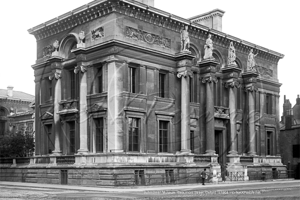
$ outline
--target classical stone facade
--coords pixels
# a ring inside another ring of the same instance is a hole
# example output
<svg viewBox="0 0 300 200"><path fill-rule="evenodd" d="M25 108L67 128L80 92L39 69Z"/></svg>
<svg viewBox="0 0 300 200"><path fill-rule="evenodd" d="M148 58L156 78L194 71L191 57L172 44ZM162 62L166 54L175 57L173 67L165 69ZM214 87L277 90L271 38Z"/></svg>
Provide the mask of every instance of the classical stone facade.
<svg viewBox="0 0 300 200"><path fill-rule="evenodd" d="M0 89L0 135L2 135L21 130L23 132L32 130L34 121L32 117L33 113L32 107L34 99L34 96L20 91L14 91L12 86L8 86L7 89Z"/></svg>
<svg viewBox="0 0 300 200"><path fill-rule="evenodd" d="M194 182L199 179L199 172L205 168L210 168L212 182L221 179L221 166L229 171L229 180L247 180L252 172L264 170L284 170L279 153L278 143L279 125L279 89L281 85L278 81L277 66L283 55L221 32L223 11L216 10L206 14L215 17L212 29L203 25L205 20L212 20L204 14L189 20L181 18L137 1L95 1L33 28L28 31L35 36L37 41L37 59L34 66L36 89L35 109L36 123L36 157L29 162L40 169L25 169L32 174L43 174L52 173L51 180L46 175L39 179L32 177L27 179L34 182L98 185L120 185L169 183L175 181L179 183ZM246 69L248 60L257 65L251 70ZM227 61L230 43L232 48L230 66ZM18 170L6 169L7 174L20 174ZM248 59L251 48L255 54ZM268 137L272 138L268 144Z"/></svg>

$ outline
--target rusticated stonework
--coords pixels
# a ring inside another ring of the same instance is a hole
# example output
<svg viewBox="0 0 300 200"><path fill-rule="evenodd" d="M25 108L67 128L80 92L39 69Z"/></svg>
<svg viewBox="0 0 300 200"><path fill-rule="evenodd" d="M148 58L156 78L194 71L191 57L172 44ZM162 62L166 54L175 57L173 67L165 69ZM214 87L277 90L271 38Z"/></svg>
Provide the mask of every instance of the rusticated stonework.
<svg viewBox="0 0 300 200"><path fill-rule="evenodd" d="M138 40L151 44L155 44L165 48L171 48L171 39L166 38L162 37L161 36L146 32L142 30L140 30L130 27L126 27L125 31L125 35L130 38Z"/></svg>

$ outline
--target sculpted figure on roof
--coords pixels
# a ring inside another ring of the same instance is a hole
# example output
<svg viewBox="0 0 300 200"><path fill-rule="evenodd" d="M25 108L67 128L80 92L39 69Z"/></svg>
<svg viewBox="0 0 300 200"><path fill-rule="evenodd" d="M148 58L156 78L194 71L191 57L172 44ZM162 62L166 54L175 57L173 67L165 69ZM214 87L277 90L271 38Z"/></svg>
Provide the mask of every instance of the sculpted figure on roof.
<svg viewBox="0 0 300 200"><path fill-rule="evenodd" d="M188 30L188 26L184 26L186 27L181 31L181 52L190 52L189 50L190 46L190 42Z"/></svg>
<svg viewBox="0 0 300 200"><path fill-rule="evenodd" d="M212 54L213 54L213 41L211 39L211 34L209 34L207 40L206 39L206 44L204 46L204 55L203 59L206 60L214 60L214 58Z"/></svg>
<svg viewBox="0 0 300 200"><path fill-rule="evenodd" d="M237 65L235 61L236 60L236 56L235 49L233 45L233 42L230 42L230 45L228 51L228 57L227 64L230 65Z"/></svg>
<svg viewBox="0 0 300 200"><path fill-rule="evenodd" d="M253 53L253 49L251 49L248 56L247 65L247 71L248 71L256 72L255 65L256 67L255 59L254 59L258 54L258 53L254 55Z"/></svg>

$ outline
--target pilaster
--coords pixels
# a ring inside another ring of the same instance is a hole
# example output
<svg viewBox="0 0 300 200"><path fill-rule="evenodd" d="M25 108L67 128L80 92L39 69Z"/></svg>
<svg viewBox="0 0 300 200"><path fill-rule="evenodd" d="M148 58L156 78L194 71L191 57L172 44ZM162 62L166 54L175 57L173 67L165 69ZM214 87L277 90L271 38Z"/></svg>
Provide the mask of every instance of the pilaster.
<svg viewBox="0 0 300 200"><path fill-rule="evenodd" d="M60 139L61 132L61 128L60 115L58 114L59 110L59 103L61 100L61 71L62 69L61 64L62 58L58 57L52 57L47 61L51 63L52 73L53 74L49 76L49 80L56 81L54 85L54 101L53 103L54 107L53 112L54 128L55 134L54 151L51 153L54 155L60 155L62 154L61 147L61 137Z"/></svg>
<svg viewBox="0 0 300 200"><path fill-rule="evenodd" d="M247 73L243 73L242 76L244 80L245 85L245 89L248 95L248 99L249 105L248 104L249 109L248 116L249 121L248 122L249 140L249 144L250 146L248 154L251 156L255 156L256 154L256 150L255 143L256 145L255 130L255 101L253 93L256 89L256 84L257 80L256 79L258 75L256 72L245 72Z"/></svg>
<svg viewBox="0 0 300 200"><path fill-rule="evenodd" d="M190 53L187 52L183 53L177 54L177 68L178 66L177 73L177 77L181 79L181 153L189 153L191 152L190 148L188 144L190 135L190 86L189 88L190 81L189 81L193 76L191 70L191 62L194 57Z"/></svg>
<svg viewBox="0 0 300 200"><path fill-rule="evenodd" d="M214 118L214 97L213 86L217 81L216 77L215 76L216 71L216 67L219 63L214 60L204 60L201 62L197 64L199 64L200 72L200 77L202 81L206 86L206 106L205 123L206 129L205 127L206 145L206 149L205 153L210 155L214 155L215 153L215 138L214 123L215 125Z"/></svg>
<svg viewBox="0 0 300 200"><path fill-rule="evenodd" d="M78 63L74 70L74 73L81 73L80 86L80 98L79 102L80 108L80 114L79 118L80 118L79 124L80 136L80 146L78 150L78 154L85 154L88 152L87 143L87 126L88 122L87 109L87 75L86 70L87 72L87 66L84 66L83 63Z"/></svg>

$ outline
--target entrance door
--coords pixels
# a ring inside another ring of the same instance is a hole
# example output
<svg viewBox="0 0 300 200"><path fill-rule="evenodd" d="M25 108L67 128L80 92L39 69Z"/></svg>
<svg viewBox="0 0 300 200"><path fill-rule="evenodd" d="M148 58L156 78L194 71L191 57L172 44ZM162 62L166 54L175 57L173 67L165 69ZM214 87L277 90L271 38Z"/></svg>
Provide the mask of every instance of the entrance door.
<svg viewBox="0 0 300 200"><path fill-rule="evenodd" d="M215 130L215 150L217 155L218 153L218 163L221 165L225 164L225 157L223 156L227 156L226 155L224 151L223 138L223 131L221 130Z"/></svg>

